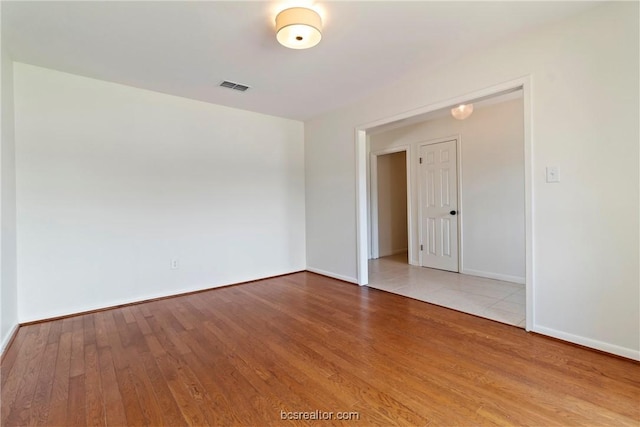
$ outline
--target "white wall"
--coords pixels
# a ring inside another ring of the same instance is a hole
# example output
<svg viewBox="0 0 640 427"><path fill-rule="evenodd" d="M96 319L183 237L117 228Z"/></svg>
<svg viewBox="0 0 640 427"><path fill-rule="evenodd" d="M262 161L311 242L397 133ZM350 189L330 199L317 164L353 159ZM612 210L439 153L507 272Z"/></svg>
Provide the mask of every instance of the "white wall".
<svg viewBox="0 0 640 427"><path fill-rule="evenodd" d="M4 349L18 324L17 295L16 268L16 202L15 169L14 111L13 100L13 63L4 45L1 43L1 85L0 89L1 105L1 120L0 179L1 183L0 214L1 231L0 238L0 354Z"/></svg>
<svg viewBox="0 0 640 427"><path fill-rule="evenodd" d="M304 270L305 264L303 123L185 99L16 63L15 80L19 318L23 322L151 298ZM171 259L179 259L179 270L170 270Z"/></svg>
<svg viewBox="0 0 640 427"><path fill-rule="evenodd" d="M405 151L377 156L378 224L378 255L382 257L407 251L408 236L407 221L407 186L406 163L406 154Z"/></svg>
<svg viewBox="0 0 640 427"><path fill-rule="evenodd" d="M525 277L524 146L523 99L519 98L483 107L478 106L470 117L462 121L454 119L450 115L372 135L370 139L371 152L393 147L410 145L413 156L411 160L412 198L411 232L415 236L413 252L415 256L411 263L418 266L419 206L418 160L419 146L423 143L453 136L460 138L461 160L459 206L461 226L461 272L486 277L524 283Z"/></svg>
<svg viewBox="0 0 640 427"><path fill-rule="evenodd" d="M533 246L534 330L585 345L640 359L639 215L639 66L638 2L611 2L520 37L515 37L440 68L418 69L405 79L352 106L325 114L305 123L307 211L307 266L352 280L356 280L356 167L354 129L361 125L474 92L525 76L531 75L531 105L533 213ZM559 166L561 183L545 184L544 173L545 165Z"/></svg>

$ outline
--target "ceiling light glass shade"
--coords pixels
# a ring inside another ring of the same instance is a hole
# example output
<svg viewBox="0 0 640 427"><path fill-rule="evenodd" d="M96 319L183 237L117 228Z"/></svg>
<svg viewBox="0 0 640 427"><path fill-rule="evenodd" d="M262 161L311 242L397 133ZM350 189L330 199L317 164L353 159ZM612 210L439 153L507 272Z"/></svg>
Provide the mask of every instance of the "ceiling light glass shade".
<svg viewBox="0 0 640 427"><path fill-rule="evenodd" d="M321 31L322 27L321 16L314 10L298 7L283 10L276 16L276 27L277 39L279 43L286 47L294 49L306 49L314 46L318 44L322 37Z"/></svg>
<svg viewBox="0 0 640 427"><path fill-rule="evenodd" d="M472 114L473 110L473 104L463 104L451 109L451 113L454 118L459 120L463 120L467 118Z"/></svg>

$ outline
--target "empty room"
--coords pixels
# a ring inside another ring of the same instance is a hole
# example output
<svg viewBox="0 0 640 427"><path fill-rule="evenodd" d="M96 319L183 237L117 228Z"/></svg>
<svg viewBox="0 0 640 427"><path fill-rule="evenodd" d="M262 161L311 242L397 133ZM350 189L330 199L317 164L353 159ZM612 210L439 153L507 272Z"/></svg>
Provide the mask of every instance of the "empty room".
<svg viewBox="0 0 640 427"><path fill-rule="evenodd" d="M1 1L0 424L4 426L129 425L373 425L448 426L487 425L638 426L640 422L640 6L638 1L477 2L385 1Z"/></svg>

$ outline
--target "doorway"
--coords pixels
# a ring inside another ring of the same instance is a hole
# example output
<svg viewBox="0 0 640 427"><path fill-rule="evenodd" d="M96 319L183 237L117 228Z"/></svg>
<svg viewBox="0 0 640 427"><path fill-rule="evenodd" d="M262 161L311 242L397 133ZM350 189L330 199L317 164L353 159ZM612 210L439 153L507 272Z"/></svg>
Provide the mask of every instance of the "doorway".
<svg viewBox="0 0 640 427"><path fill-rule="evenodd" d="M398 147L393 149L380 151L371 153L371 258L375 259L388 256L396 255L408 262L408 253L411 240L409 230L411 206L411 202L408 147Z"/></svg>
<svg viewBox="0 0 640 427"><path fill-rule="evenodd" d="M420 137L415 130L414 124L432 120L434 116L424 119L427 114L438 114L441 119L444 111L449 112L445 106L440 112L433 110L407 118L403 117L390 122L370 126L365 133L358 133L360 143L366 142L366 145L358 145L359 149L378 150L384 146L379 138L374 142L374 137L384 133L392 132L394 141L410 145L414 152L410 164L412 170L411 177L414 187L413 229L416 237L414 243L416 257L409 263L415 266L423 266L439 268L434 275L433 286L441 286L444 280L454 289L420 289L411 284L404 289L395 293L407 292L407 296L423 299L413 293L440 294L442 305L461 290L469 290L473 287L473 294L468 302L469 308L476 309L480 303L485 309L490 300L483 297L500 298L494 302L496 311L509 309L512 303L519 304L523 311L526 303L526 326L524 316L521 320L508 322L529 328L532 321L532 289L530 283L531 250L530 231L530 136L527 131L529 124L527 118L529 111L526 91L523 85L514 90L520 90L520 118L525 117L524 126L521 121L520 136L524 141L519 142L520 158L519 162L520 176L525 181L519 181L521 192L519 198L526 205L522 206L522 232L518 233L521 237L520 243L514 242L523 247L522 260L521 280L511 280L521 278L504 274L497 277L482 274L494 271L475 268L477 260L487 263L487 255L493 255L498 247L495 243L496 233L492 232L487 221L499 220L502 215L503 209L495 210L491 199L494 194L503 196L503 192L499 190L491 190L488 181L502 179L496 173L507 170L496 164L506 157L504 152L487 151L487 155L470 151L469 147L474 145L467 134L469 129L466 123L457 129L465 136L466 182L464 192L470 204L465 208L471 216L464 221L467 239L467 255L459 254L459 264L453 254L456 242L461 246L462 235L458 233L462 228L455 192L446 190L451 177L459 178L458 174L463 170L456 171L451 167L444 173L435 161L441 153L427 153L430 145L446 142L448 140L441 137L439 141L418 142ZM385 271L387 276L395 282L390 287L401 284L396 276L419 277L423 281L432 279L422 277L424 272L392 264L392 258L367 264L374 267L372 278L377 282L381 271ZM447 266L430 264L426 255L446 255L453 261ZM433 163L431 173L433 180L429 180L430 169L418 164L421 157L425 163L427 157L433 157ZM439 208L450 207L449 211L423 215L421 210L427 211L439 204ZM483 176L487 177L487 182L477 182L479 167L468 168L471 164L483 166ZM363 277L368 282L369 271L365 272L361 268L359 276L361 285ZM461 153L445 149L444 159ZM451 133L434 125L432 133ZM501 94L485 95L485 100L513 91L509 91ZM440 270L457 271L466 275L445 272ZM452 224L459 223L460 230L453 229ZM442 274L455 274L451 277L443 278ZM495 124L485 126L485 129L495 128ZM470 280L466 274L474 275L472 284ZM490 280L502 282L499 286ZM482 313L469 310L475 314L482 315ZM438 196L437 191L439 187L442 192ZM363 235L359 234L359 244ZM469 183L473 183L475 187L471 188ZM360 253L359 260L364 261ZM431 196L433 203L428 203ZM441 203L436 203L439 196ZM486 293L486 295L477 296L481 293ZM457 163L462 160L458 156ZM429 188L434 190L429 194ZM503 256L493 257L503 259ZM456 140L455 136L449 140ZM491 167L486 169L487 163Z"/></svg>

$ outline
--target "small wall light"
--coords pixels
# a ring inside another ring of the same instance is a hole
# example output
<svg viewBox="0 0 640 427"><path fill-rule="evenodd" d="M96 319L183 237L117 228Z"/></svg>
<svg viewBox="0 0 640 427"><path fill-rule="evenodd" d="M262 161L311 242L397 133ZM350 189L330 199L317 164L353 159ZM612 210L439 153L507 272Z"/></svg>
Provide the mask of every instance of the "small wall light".
<svg viewBox="0 0 640 427"><path fill-rule="evenodd" d="M463 120L467 118L472 114L473 110L473 104L462 104L451 109L451 113L454 118L459 120Z"/></svg>
<svg viewBox="0 0 640 427"><path fill-rule="evenodd" d="M321 31L322 27L322 23L320 15L313 10L307 8L295 7L284 10L277 15L276 20L276 30L278 42L284 46L293 49L305 49L310 48L318 44L322 37Z"/></svg>

